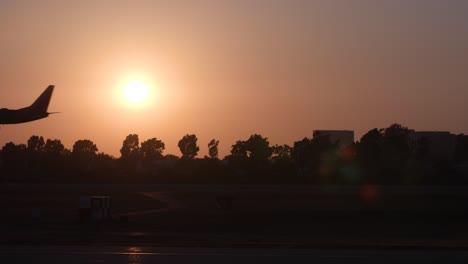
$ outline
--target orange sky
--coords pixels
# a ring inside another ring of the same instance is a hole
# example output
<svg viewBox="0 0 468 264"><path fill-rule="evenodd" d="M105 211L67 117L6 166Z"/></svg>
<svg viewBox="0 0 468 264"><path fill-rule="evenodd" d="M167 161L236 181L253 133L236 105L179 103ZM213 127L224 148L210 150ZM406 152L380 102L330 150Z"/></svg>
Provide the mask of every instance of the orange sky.
<svg viewBox="0 0 468 264"><path fill-rule="evenodd" d="M448 130L454 133L468 133L467 113L468 83L468 23L465 17L468 12L468 3L463 1L373 1L369 0L353 1L201 1L102 1L0 1L0 107L15 109L29 105L49 84L55 84L56 88L49 110L63 112L46 119L26 124L2 126L0 130L0 147L7 142L25 143L32 134L61 139L68 149L79 139L89 139L96 143L99 150L117 157L123 140L129 133L137 133L142 141L156 136L167 144L165 153L180 154L176 143L186 133L194 133L199 137L200 156L207 154L207 144L213 138L220 140L220 155L225 156L235 141L256 133L267 136L272 144L291 144L296 140L311 136L314 129L354 129L358 137L373 127L385 127L396 121L416 130ZM120 100L119 86L133 76L141 76L148 84L152 97L149 105L134 108Z"/></svg>

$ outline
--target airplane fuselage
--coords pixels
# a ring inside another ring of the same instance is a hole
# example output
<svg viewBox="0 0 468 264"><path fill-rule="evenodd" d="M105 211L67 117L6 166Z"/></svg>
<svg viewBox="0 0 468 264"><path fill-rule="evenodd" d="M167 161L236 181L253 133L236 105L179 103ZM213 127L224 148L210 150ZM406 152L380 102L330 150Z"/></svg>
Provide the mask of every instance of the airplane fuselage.
<svg viewBox="0 0 468 264"><path fill-rule="evenodd" d="M12 110L3 108L4 109L0 109L0 124L16 124L34 121L36 120L45 118L49 116L49 113L45 112L38 112L33 110L29 108L24 108L16 110Z"/></svg>

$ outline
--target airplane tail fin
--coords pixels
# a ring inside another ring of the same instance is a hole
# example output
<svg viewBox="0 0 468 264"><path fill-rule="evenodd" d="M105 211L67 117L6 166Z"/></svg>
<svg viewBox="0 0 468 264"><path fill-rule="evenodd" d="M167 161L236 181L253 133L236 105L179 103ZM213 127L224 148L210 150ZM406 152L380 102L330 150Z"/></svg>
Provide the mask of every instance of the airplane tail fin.
<svg viewBox="0 0 468 264"><path fill-rule="evenodd" d="M49 85L46 89L36 100L31 106L33 108L37 111L42 112L47 112L48 106L54 89L54 85Z"/></svg>

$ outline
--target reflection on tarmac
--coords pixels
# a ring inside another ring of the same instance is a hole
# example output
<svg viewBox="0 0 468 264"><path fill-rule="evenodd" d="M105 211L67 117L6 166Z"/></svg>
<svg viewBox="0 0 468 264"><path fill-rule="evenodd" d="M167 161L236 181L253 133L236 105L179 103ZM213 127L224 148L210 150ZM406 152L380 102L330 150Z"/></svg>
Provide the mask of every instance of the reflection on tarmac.
<svg viewBox="0 0 468 264"><path fill-rule="evenodd" d="M128 258L128 263L131 264L140 264L144 263L144 255L141 248L139 247L130 247L127 249L128 255L127 253Z"/></svg>
<svg viewBox="0 0 468 264"><path fill-rule="evenodd" d="M324 263L328 264L337 263L468 263L468 252L452 250L329 250L307 249L240 249L218 248L157 248L93 246L2 246L0 250L0 263L65 263L69 264L80 263L121 263L132 264L155 263L238 263L246 264L251 263Z"/></svg>

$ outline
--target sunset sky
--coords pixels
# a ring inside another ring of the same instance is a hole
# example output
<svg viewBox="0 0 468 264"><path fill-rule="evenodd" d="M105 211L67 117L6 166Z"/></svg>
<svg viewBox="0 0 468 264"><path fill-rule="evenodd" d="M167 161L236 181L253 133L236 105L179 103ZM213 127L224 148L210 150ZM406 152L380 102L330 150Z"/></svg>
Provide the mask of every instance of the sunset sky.
<svg viewBox="0 0 468 264"><path fill-rule="evenodd" d="M198 135L201 157L207 153L207 144L213 138L220 140L220 157L226 155L235 141L259 133L269 138L271 144L290 144L305 137L311 137L313 129L355 129L357 141L368 129L385 127L396 122L417 130L439 130L468 134L468 1L399 0L313 1L260 1L116 1L18 1L0 0L0 108L16 109L27 106L50 84L57 85L48 111L62 112L45 119L25 124L0 126L0 147L8 142L23 143L32 135L61 139L68 149L79 139L91 139L101 151L119 157L122 142L128 134L137 133L142 141L156 136L167 144L165 153L180 155L176 142L186 133ZM125 85L132 82L142 83L148 90L148 97L140 103L131 103L124 95Z"/></svg>

